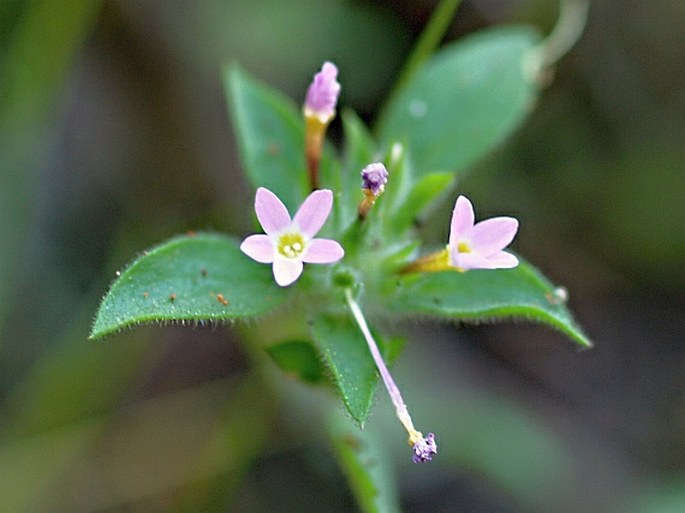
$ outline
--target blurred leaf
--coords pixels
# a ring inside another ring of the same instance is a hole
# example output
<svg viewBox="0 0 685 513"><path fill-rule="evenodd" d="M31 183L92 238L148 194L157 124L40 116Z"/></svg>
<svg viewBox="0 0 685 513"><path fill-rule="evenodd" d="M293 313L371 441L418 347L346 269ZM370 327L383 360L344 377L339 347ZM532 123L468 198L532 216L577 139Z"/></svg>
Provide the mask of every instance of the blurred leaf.
<svg viewBox="0 0 685 513"><path fill-rule="evenodd" d="M311 330L314 341L321 352L327 365L330 369L345 405L356 422L362 427L371 407L375 390L379 377L375 364L367 345L359 329L349 316L320 315L311 324ZM386 352L386 344L376 336L377 343L388 364L398 354L402 343L388 343Z"/></svg>
<svg viewBox="0 0 685 513"><path fill-rule="evenodd" d="M238 142L243 168L250 182L255 189L261 186L266 187L279 196L292 213L300 204L307 194L308 187L304 154L304 124L302 116L294 102L275 90L251 77L236 64L226 69L224 76L225 87L234 128Z"/></svg>
<svg viewBox="0 0 685 513"><path fill-rule="evenodd" d="M100 7L100 2L95 0L64 0L57 2L50 0L38 0L25 4L24 13L13 32L13 36L1 54L0 68L3 78L0 99L0 127L5 130L9 124L15 129L21 129L29 122L35 121L45 115L59 91L57 87L63 80L69 68L73 54L83 40ZM10 9L9 15L15 15Z"/></svg>
<svg viewBox="0 0 685 513"><path fill-rule="evenodd" d="M265 348L265 349L274 362L288 375L294 375L306 383L315 384L320 383L325 377L325 368L311 342L296 340L271 345Z"/></svg>
<svg viewBox="0 0 685 513"><path fill-rule="evenodd" d="M614 164L615 168L602 164L603 172L611 171L602 187L598 187L586 217L592 221L597 244L604 259L613 260L614 266L630 270L635 279L663 284L680 290L683 284L683 255L685 251L685 211L682 204L685 183L682 164L685 154L680 146L645 144L641 147L633 148Z"/></svg>
<svg viewBox="0 0 685 513"><path fill-rule="evenodd" d="M44 511L58 511L47 506L46 496L55 490L55 482L71 469L75 469L75 464L88 448L95 443L105 424L102 419L79 422L68 426L64 429L56 430L41 436L31 436L23 439L0 443L0 473L3 477L0 481L0 494L2 508L6 511L21 513Z"/></svg>
<svg viewBox="0 0 685 513"><path fill-rule="evenodd" d="M356 219L358 205L362 198L361 185L361 172L364 167L374 161L376 148L375 143L363 122L354 111L347 109L342 114L345 144L344 166L343 170L341 194L337 194L337 203L340 213L341 221L340 226L344 228Z"/></svg>
<svg viewBox="0 0 685 513"><path fill-rule="evenodd" d="M286 297L286 290L279 287L274 283L270 267L256 263L241 252L236 241L228 237L215 234L199 234L175 238L147 252L122 273L114 283L101 304L91 334L91 338L98 338L126 327L152 321L183 321L226 320L261 315L277 305Z"/></svg>
<svg viewBox="0 0 685 513"><path fill-rule="evenodd" d="M414 187L393 214L392 227L401 232L412 226L413 222L417 220L422 212L441 197L443 193L447 192L454 181L454 175L451 173L432 173L424 176L418 180Z"/></svg>
<svg viewBox="0 0 685 513"><path fill-rule="evenodd" d="M379 138L386 147L395 142L406 144L418 171L415 177L434 172L464 172L468 166L491 151L507 137L525 118L537 96L537 87L525 76L523 64L525 55L540 39L532 28L512 26L485 30L445 47L424 64L391 101L378 127Z"/></svg>
<svg viewBox="0 0 685 513"><path fill-rule="evenodd" d="M165 505L163 510L168 512L170 497L181 497L186 494L195 501L211 501L218 493L224 501L234 491L267 440L275 410L271 394L266 393L263 382L254 375L246 375L238 382L218 381L141 402L118 411L112 422L106 417L84 420L40 436L30 437L0 446L0 496L7 511L105 511L140 503L142 499L154 503L156 498ZM212 486L221 476L221 488Z"/></svg>
<svg viewBox="0 0 685 513"><path fill-rule="evenodd" d="M350 487L356 498L361 510L367 513L384 513L399 512L400 508L395 481L392 471L392 465L387 453L383 448L383 440L370 425L363 430L356 429L338 408L331 412L327 426L339 463L348 480Z"/></svg>
<svg viewBox="0 0 685 513"><path fill-rule="evenodd" d="M548 512L583 510L563 508L570 495L585 487L587 472L568 440L554 430L536 402L521 399L519 388L508 389L489 372L484 373L487 384L474 387L468 356L458 354L441 339L446 335L433 332L425 325L425 340L420 344L408 344L401 360L394 370L395 378L401 383L413 417L421 430L434 432L438 440L439 451L430 467L421 470L435 470L439 465L438 473L443 474L447 471L479 476L490 484L489 489L506 496L513 506L505 511ZM393 439L402 439L404 434L398 427L394 411L388 403L379 401L370 424L380 424L380 431L391 434ZM395 461L405 465L409 457L407 447L389 443L390 448L398 450ZM417 471L412 468L408 473L413 474Z"/></svg>
<svg viewBox="0 0 685 513"><path fill-rule="evenodd" d="M662 482L655 483L636 490L626 501L623 510L632 513L682 513L685 509L685 477L674 472L672 476L668 475Z"/></svg>
<svg viewBox="0 0 685 513"><path fill-rule="evenodd" d="M85 330L93 308L88 301L88 316L79 315L77 329L71 329L44 352L20 383L14 389L5 407L8 414L3 427L3 433L11 438L24 437L57 429L82 420L104 414L120 402L122 396L130 386L130 379L140 368L141 363L149 353L149 333L126 334L115 343L104 346L84 344Z"/></svg>
<svg viewBox="0 0 685 513"><path fill-rule="evenodd" d="M265 446L273 433L273 423L279 410L274 404L275 396L268 390L260 376L248 375L238 383L233 383L228 390L224 387L223 399L220 399L215 410L218 414L211 433L206 438L196 465L190 469L192 473L186 481L179 503L178 511L195 511L206 513L213 511L222 512L227 511L226 505L233 499L257 458L264 453Z"/></svg>
<svg viewBox="0 0 685 513"><path fill-rule="evenodd" d="M396 289L389 293L386 306L391 313L422 314L444 318L481 321L502 318L521 318L547 324L568 335L574 342L584 347L592 347L592 343L575 323L571 314L564 304L566 291L555 287L528 263L521 262L517 268L496 270L474 270L462 273L454 271L405 275L398 280Z"/></svg>
<svg viewBox="0 0 685 513"><path fill-rule="evenodd" d="M0 325L7 310L13 305L6 299L16 285L26 233L26 224L35 210L27 207L32 189L36 183L35 177L46 140L46 128L53 112L53 106L60 95L74 55L84 40L100 8L100 2L96 0L36 0L31 2L2 2L0 26L7 30L0 37L0 172L2 179L0 190L0 240L4 241L0 249Z"/></svg>

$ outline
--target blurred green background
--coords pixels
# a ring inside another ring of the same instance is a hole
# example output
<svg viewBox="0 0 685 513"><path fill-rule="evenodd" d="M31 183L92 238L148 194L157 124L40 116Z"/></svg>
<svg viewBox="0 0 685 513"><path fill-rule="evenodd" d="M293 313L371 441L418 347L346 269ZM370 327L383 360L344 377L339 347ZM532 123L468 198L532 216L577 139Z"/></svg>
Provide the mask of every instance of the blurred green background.
<svg viewBox="0 0 685 513"><path fill-rule="evenodd" d="M320 427L315 405L330 400L325 393L282 378L264 354L245 347L232 327L144 327L95 343L86 340L95 310L115 273L142 250L190 228L245 234L250 230L252 193L241 176L220 82L221 66L234 60L299 101L312 75L326 58L338 63L343 90L341 100L370 122L435 5L435 1L307 0L1 0L0 5L0 512L353 511L357 508ZM417 323L406 327L411 337L394 370L418 425L438 433L441 451L434 464L418 467L410 464L403 434L382 394L367 428L381 435L393 460L403 511L422 512L598 512L660 513L685 511L685 270L685 137L685 3L679 0L605 0L592 3L585 36L561 62L526 124L499 151L474 167L458 188L480 205L479 217L511 212L523 225L514 247L554 280L570 289L570 304L597 347L578 353L568 340L542 327L517 324L469 327ZM557 2L545 0L465 0L446 37L450 40L488 25L526 21L548 32L556 19Z"/></svg>

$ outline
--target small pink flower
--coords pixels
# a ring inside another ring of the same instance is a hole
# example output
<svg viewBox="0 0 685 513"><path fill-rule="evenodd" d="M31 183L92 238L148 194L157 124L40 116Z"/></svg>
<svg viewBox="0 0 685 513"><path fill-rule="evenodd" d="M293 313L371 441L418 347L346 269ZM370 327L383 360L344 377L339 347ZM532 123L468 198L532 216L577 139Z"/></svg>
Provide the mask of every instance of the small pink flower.
<svg viewBox="0 0 685 513"><path fill-rule="evenodd" d="M472 204L465 196L459 196L455 204L452 217L448 248L450 265L460 270L511 268L518 266L517 256L502 250L511 243L518 229L518 220L511 217L497 217L474 223L475 216Z"/></svg>
<svg viewBox="0 0 685 513"><path fill-rule="evenodd" d="M290 285L298 279L303 270L303 263L315 263L326 264L336 262L344 256L344 251L338 242L328 239L314 238L325 222L332 208L333 196L330 190L316 190L309 195L300 207L292 220L286 207L275 194L265 188L259 188L256 193L255 204L256 215L266 234L249 235L242 243L240 249L251 258L261 263L273 264L273 272L276 283L283 287Z"/></svg>
<svg viewBox="0 0 685 513"><path fill-rule="evenodd" d="M322 67L321 71L316 74L308 89L305 102L304 110L307 117L315 117L323 124L327 124L334 116L338 97L341 87L337 80L338 69L332 62L325 62Z"/></svg>

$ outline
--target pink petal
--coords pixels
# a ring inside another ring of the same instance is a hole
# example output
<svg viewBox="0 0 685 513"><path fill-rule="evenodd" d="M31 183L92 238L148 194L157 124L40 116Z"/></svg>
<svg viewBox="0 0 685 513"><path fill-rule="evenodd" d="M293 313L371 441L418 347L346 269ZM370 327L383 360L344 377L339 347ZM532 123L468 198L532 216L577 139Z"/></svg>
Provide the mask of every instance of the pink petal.
<svg viewBox="0 0 685 513"><path fill-rule="evenodd" d="M261 187L256 191L255 206L255 210L259 221L265 232L269 235L276 233L288 227L291 223L291 219L286 207L276 195L266 188Z"/></svg>
<svg viewBox="0 0 685 513"><path fill-rule="evenodd" d="M308 244L307 249L302 258L304 262L325 264L335 262L343 258L344 254L344 250L338 242L328 239L314 239Z"/></svg>
<svg viewBox="0 0 685 513"><path fill-rule="evenodd" d="M277 284L282 287L288 286L297 280L303 271L303 264L301 260L296 259L276 258L273 263L273 274Z"/></svg>
<svg viewBox="0 0 685 513"><path fill-rule="evenodd" d="M251 258L261 263L272 263L274 259L274 246L269 236L261 234L248 236L241 244L240 249Z"/></svg>
<svg viewBox="0 0 685 513"><path fill-rule="evenodd" d="M333 201L332 191L325 189L313 191L305 200L296 213L294 218L294 222L300 229L303 234L309 238L313 238L321 228L325 222L331 210Z"/></svg>
<svg viewBox="0 0 685 513"><path fill-rule="evenodd" d="M486 257L497 253L510 244L517 232L519 223L517 219L510 217L496 217L479 222L474 227L471 234L471 247L472 251Z"/></svg>
<svg viewBox="0 0 685 513"><path fill-rule="evenodd" d="M475 216L472 204L466 197L460 195L456 200L452 215L449 241L450 245L457 242L461 237L467 237L473 227L475 219Z"/></svg>
<svg viewBox="0 0 685 513"><path fill-rule="evenodd" d="M453 266L463 270L484 269L494 269L495 267L493 263L488 259L476 253L453 253L451 256L451 263Z"/></svg>
<svg viewBox="0 0 685 513"><path fill-rule="evenodd" d="M516 267L519 263L518 258L514 255L506 251L502 251L488 257L487 260L496 268L501 269L512 268Z"/></svg>

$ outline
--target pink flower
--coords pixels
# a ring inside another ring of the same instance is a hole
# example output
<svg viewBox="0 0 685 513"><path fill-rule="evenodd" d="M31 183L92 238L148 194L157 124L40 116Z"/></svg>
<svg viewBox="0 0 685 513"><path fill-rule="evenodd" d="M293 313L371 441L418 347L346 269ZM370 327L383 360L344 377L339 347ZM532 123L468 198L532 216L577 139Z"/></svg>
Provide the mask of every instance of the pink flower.
<svg viewBox="0 0 685 513"><path fill-rule="evenodd" d="M323 124L327 124L334 116L338 97L341 87L337 80L338 69L332 62L324 62L321 71L316 74L308 89L305 102L304 110L307 117L315 117Z"/></svg>
<svg viewBox="0 0 685 513"><path fill-rule="evenodd" d="M448 248L449 254L449 264L459 270L511 268L518 266L518 260L516 256L503 250L513 239L518 229L518 220L511 217L497 217L474 223L475 216L472 204L465 196L459 196L456 201L452 217Z"/></svg>
<svg viewBox="0 0 685 513"><path fill-rule="evenodd" d="M332 208L333 196L330 190L318 190L311 193L302 204L292 220L286 207L275 194L265 188L259 188L256 193L255 204L256 215L266 234L249 235L242 243L240 249L247 255L258 262L273 264L273 272L276 283L283 287L290 285L298 279L303 270L303 263L333 263L344 257L344 250L337 241L326 239L314 238L325 222Z"/></svg>

